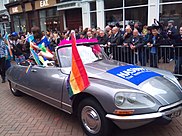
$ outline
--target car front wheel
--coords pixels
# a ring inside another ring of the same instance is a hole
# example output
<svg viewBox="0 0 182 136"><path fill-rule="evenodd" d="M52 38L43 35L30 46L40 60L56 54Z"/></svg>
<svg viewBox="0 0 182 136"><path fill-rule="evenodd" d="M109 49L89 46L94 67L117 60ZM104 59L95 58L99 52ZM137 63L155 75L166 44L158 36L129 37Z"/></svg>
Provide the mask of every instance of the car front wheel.
<svg viewBox="0 0 182 136"><path fill-rule="evenodd" d="M104 110L103 109L97 101L93 99L89 98L87 99L82 100L80 104L79 103L78 114L79 120L84 131L88 136L110 136L111 128L112 128L111 125L110 121L107 119L106 119Z"/></svg>
<svg viewBox="0 0 182 136"><path fill-rule="evenodd" d="M12 83L9 81L9 83L10 89L13 95L16 96L22 96L22 92L21 92L13 87Z"/></svg>

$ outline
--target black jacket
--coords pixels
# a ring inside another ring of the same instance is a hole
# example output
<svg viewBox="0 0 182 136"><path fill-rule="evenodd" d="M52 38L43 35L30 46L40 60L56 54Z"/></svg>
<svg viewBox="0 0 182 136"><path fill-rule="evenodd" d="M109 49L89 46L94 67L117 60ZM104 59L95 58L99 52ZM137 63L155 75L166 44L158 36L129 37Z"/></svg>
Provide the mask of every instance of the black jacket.
<svg viewBox="0 0 182 136"><path fill-rule="evenodd" d="M142 36L138 36L136 37L132 36L131 39L131 40L130 44L134 45L136 48L140 48L144 46L145 45L145 41L144 41Z"/></svg>
<svg viewBox="0 0 182 136"><path fill-rule="evenodd" d="M103 45L107 44L108 40L108 38L105 34L103 37L98 36L97 39L100 44L105 44Z"/></svg>
<svg viewBox="0 0 182 136"><path fill-rule="evenodd" d="M129 33L123 38L123 43L130 43L131 42L132 34L132 33L133 32Z"/></svg>
<svg viewBox="0 0 182 136"><path fill-rule="evenodd" d="M122 45L123 41L123 39L120 32L119 31L116 35L112 34L111 39L110 37L109 41L111 44L111 46Z"/></svg>
<svg viewBox="0 0 182 136"><path fill-rule="evenodd" d="M175 54L176 56L180 56L181 58L182 54L182 35L178 34L180 35L176 35L175 37L175 41L173 45L174 45L175 49Z"/></svg>

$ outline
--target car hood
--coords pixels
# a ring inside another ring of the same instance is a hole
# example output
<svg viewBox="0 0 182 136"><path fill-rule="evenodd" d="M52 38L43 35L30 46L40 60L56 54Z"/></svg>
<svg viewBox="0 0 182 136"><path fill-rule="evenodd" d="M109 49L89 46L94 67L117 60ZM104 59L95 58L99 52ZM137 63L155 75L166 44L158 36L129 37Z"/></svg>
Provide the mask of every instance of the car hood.
<svg viewBox="0 0 182 136"><path fill-rule="evenodd" d="M103 80L103 82L108 82L106 83L111 85L110 86L114 88L117 83L117 90L116 88L114 89L119 91L122 89L134 89L139 91L144 92L150 95L155 98L159 102L163 105L167 105L178 101L182 99L182 94L181 90L177 84L175 84L171 81L163 76L163 74L160 76L155 76L147 79L143 81L139 84L136 84L134 83L119 77L115 75L109 73L108 70L109 70L122 66L130 65L129 64L120 62L113 60L100 60L102 61L93 62L95 63L86 64L85 67L89 78L95 78L93 79ZM99 81L99 83L103 83L101 82ZM147 69L147 67L144 68Z"/></svg>

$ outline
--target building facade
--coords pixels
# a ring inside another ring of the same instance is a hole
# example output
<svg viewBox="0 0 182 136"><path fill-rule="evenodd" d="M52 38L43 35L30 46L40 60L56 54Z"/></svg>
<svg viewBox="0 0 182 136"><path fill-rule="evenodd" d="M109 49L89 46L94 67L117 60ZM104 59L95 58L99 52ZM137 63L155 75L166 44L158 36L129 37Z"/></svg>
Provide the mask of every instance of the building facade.
<svg viewBox="0 0 182 136"><path fill-rule="evenodd" d="M180 7L182 6L182 1L180 0L113 0L76 0L78 1L72 0L64 0L64 5L63 3L57 4L58 10L68 10L74 8L81 8L82 10L82 22L83 28L90 27L99 27L103 29L104 29L105 26L109 24L114 25L118 23L121 25L127 25L128 22L133 21L133 22L138 21L142 23L142 25L150 25L154 22L154 18L158 20L166 22L169 20L174 20L175 22L175 26L178 27L181 25L182 15L182 11Z"/></svg>
<svg viewBox="0 0 182 136"><path fill-rule="evenodd" d="M80 25L84 28L89 27L99 27L103 30L106 25L114 25L117 23L124 27L128 22L132 22L139 21L143 25L151 25L155 19L164 21L166 24L168 20L174 20L175 24L174 25L179 28L181 24L182 16L182 10L181 8L182 4L182 0L16 0L18 1L11 2L5 5L10 15L11 21L11 25L12 31L29 31L32 26L36 25L40 27L42 31L49 30L55 30L62 31L67 28L72 29L79 29Z"/></svg>
<svg viewBox="0 0 182 136"><path fill-rule="evenodd" d="M40 27L42 31L51 30L60 30L62 26L62 22L61 21L62 15L57 12L57 8L55 5L57 4L57 0L18 0L9 3L5 5L10 15L11 21L11 27L12 31L21 32L29 32L31 31L31 27L35 26L39 26Z"/></svg>
<svg viewBox="0 0 182 136"><path fill-rule="evenodd" d="M10 0L1 0L0 7L0 30L2 34L7 33L5 32L10 32L10 21L8 12L5 7L4 5L10 2L8 1Z"/></svg>
<svg viewBox="0 0 182 136"><path fill-rule="evenodd" d="M103 30L105 26L109 24L114 25L118 23L121 25L126 25L130 21L138 21L142 23L142 25L150 25L154 23L154 19L155 19L166 22L165 23L169 20L174 20L175 24L174 25L179 28L181 24L182 20L182 9L180 8L182 5L182 1L180 0L113 0L82 0L82 12L83 24L83 28L88 27L101 27Z"/></svg>

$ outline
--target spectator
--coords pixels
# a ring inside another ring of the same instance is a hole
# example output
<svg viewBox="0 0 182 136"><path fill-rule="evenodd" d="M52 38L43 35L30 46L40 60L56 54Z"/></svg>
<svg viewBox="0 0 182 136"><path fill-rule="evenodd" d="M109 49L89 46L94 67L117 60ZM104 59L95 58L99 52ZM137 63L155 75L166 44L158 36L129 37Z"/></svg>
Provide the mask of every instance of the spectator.
<svg viewBox="0 0 182 136"><path fill-rule="evenodd" d="M11 65L11 57L8 46L6 43L7 55L6 60L5 64L6 62L6 72L8 69L9 67L10 69Z"/></svg>
<svg viewBox="0 0 182 136"><path fill-rule="evenodd" d="M80 37L78 29L75 29L75 33L76 39L80 39Z"/></svg>
<svg viewBox="0 0 182 136"><path fill-rule="evenodd" d="M122 54L123 54L121 58L123 59L121 60L128 63L132 63L132 59L131 55L132 57L131 50L132 49L128 48L131 41L132 35L132 30L130 26L131 25L127 25L125 29L125 31L123 37L123 46L124 48L122 50Z"/></svg>
<svg viewBox="0 0 182 136"><path fill-rule="evenodd" d="M53 36L50 42L50 47L53 52L55 52L55 48L60 42L60 38L56 30L53 34Z"/></svg>
<svg viewBox="0 0 182 136"><path fill-rule="evenodd" d="M123 40L120 32L118 27L113 27L112 30L112 34L110 38L109 40L108 38L108 43L107 44L108 46L112 46L111 49L110 53L110 57L114 59L117 57L115 56L119 56L117 55L121 53L120 52L116 52L113 50L116 50L117 46L118 45L122 45L123 44Z"/></svg>
<svg viewBox="0 0 182 136"><path fill-rule="evenodd" d="M80 32L79 35L80 35L80 39L85 39L85 36L83 32Z"/></svg>
<svg viewBox="0 0 182 136"><path fill-rule="evenodd" d="M172 44L173 38L172 33L167 33L167 30L164 24L164 21L158 21L155 19L154 18L154 23L159 26L159 27L158 31L160 35L161 35L163 39L161 40L161 44L166 45ZM169 63L169 58L170 58L172 57L173 59L172 54L173 50L164 48L161 48L158 53L158 58L160 58L158 59L163 58L163 63Z"/></svg>
<svg viewBox="0 0 182 136"><path fill-rule="evenodd" d="M175 36L175 41L174 45L175 49L175 56L176 62L174 72L176 74L182 74L182 66L181 68L182 62L182 48L178 48L181 47L182 47L182 27L180 27L179 34Z"/></svg>
<svg viewBox="0 0 182 136"><path fill-rule="evenodd" d="M7 71L10 66L11 68L11 61L12 55L11 57L12 53L11 55L12 52L10 53L11 48L10 50L9 45L8 41L9 43L8 38L9 38L8 34L6 38L6 34L4 37L4 41L6 45L7 52L6 63L5 61L6 65L6 69Z"/></svg>
<svg viewBox="0 0 182 136"><path fill-rule="evenodd" d="M132 30L130 26L131 25L127 25L125 29L125 32L123 36L124 42L123 40L123 45L127 47L128 47L131 40L132 34Z"/></svg>
<svg viewBox="0 0 182 136"><path fill-rule="evenodd" d="M149 48L150 46L150 67L156 67L157 69L158 57L158 48L162 40L162 36L160 35L158 31L159 28L160 27L155 24L153 24L151 28L152 30L152 34L150 38L148 43L147 44Z"/></svg>
<svg viewBox="0 0 182 136"><path fill-rule="evenodd" d="M92 33L93 32L89 31L87 33L87 39L92 39L93 37Z"/></svg>
<svg viewBox="0 0 182 136"><path fill-rule="evenodd" d="M23 54L22 45L20 44L20 40L18 38L18 33L14 32L11 34L10 42L9 40L9 42L11 46L12 51L15 59L15 61L17 64L22 62L25 61L25 58Z"/></svg>
<svg viewBox="0 0 182 136"><path fill-rule="evenodd" d="M8 55L7 52L6 46L2 37L2 36L0 32L0 74L2 79L2 83L5 83L5 74L6 66L5 61L6 63L6 56Z"/></svg>
<svg viewBox="0 0 182 136"><path fill-rule="evenodd" d="M147 47L147 43L149 43L151 35L152 35L152 34L151 30L152 32L151 27L147 27L147 33L144 37L143 40L145 48L144 48L141 49L144 54L144 56L145 56L147 57L143 59L146 60L147 64L149 59L149 53L150 55L149 51L150 53L149 48L146 48ZM142 62L145 63L145 62L146 61ZM144 63L144 65L145 65L145 64Z"/></svg>
<svg viewBox="0 0 182 136"><path fill-rule="evenodd" d="M85 28L83 31L85 37L87 37L88 28Z"/></svg>
<svg viewBox="0 0 182 136"><path fill-rule="evenodd" d="M147 33L147 26L145 26L147 25L143 26L142 33L142 34L144 37Z"/></svg>
<svg viewBox="0 0 182 136"><path fill-rule="evenodd" d="M173 36L177 34L177 30L174 26L174 20L169 20L168 22L167 33Z"/></svg>
<svg viewBox="0 0 182 136"><path fill-rule="evenodd" d="M81 26L79 26L79 30L78 30L80 34L83 30L83 27Z"/></svg>
<svg viewBox="0 0 182 136"><path fill-rule="evenodd" d="M139 24L142 24L139 22L135 22L134 25L134 29L137 29L140 35L142 33L142 29L141 29Z"/></svg>
<svg viewBox="0 0 182 136"><path fill-rule="evenodd" d="M101 34L99 34L101 30L102 29L97 29L97 37Z"/></svg>
<svg viewBox="0 0 182 136"><path fill-rule="evenodd" d="M105 27L105 33L108 37L110 31L111 31L112 28L108 25Z"/></svg>
<svg viewBox="0 0 182 136"><path fill-rule="evenodd" d="M30 44L27 42L26 37L25 35L21 35L20 38L20 42L19 42L21 46L23 54L25 57L25 59L28 59L30 55Z"/></svg>
<svg viewBox="0 0 182 136"><path fill-rule="evenodd" d="M92 30L92 32L93 38L97 38L97 31L94 27Z"/></svg>
<svg viewBox="0 0 182 136"><path fill-rule="evenodd" d="M112 30L112 34L110 39L107 44L109 45L107 46L111 46L122 45L123 41L123 40L119 31L119 28L117 27L113 27Z"/></svg>
<svg viewBox="0 0 182 136"><path fill-rule="evenodd" d="M103 30L100 30L99 35L97 38L99 43L103 44L103 45L107 44L108 40L107 36L106 35Z"/></svg>
<svg viewBox="0 0 182 136"><path fill-rule="evenodd" d="M143 37L141 35L140 36L138 31L139 30L135 29L134 28L133 33L131 40L130 45L131 50L133 50L132 55L133 59L132 57L133 61L131 61L135 64L137 64L138 60L139 60L142 66L146 66L146 59L145 61L146 56L144 55L146 55L142 48L144 45ZM137 54L138 52L138 56Z"/></svg>

